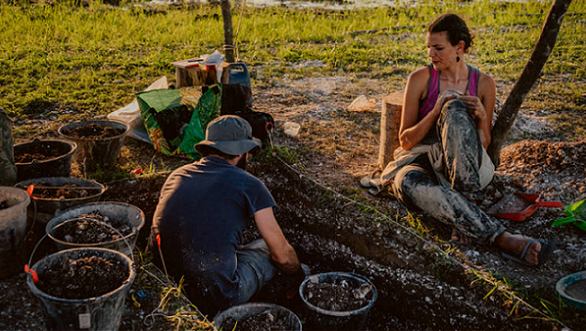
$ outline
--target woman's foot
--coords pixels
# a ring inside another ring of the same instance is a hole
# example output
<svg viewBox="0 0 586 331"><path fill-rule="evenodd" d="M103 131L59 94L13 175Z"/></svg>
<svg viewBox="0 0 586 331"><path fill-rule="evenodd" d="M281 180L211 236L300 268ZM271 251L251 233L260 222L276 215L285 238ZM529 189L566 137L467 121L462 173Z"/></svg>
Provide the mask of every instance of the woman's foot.
<svg viewBox="0 0 586 331"><path fill-rule="evenodd" d="M456 228L454 228L452 232L451 239L452 241L456 241L463 244L468 244L472 243L472 238L467 236L462 233Z"/></svg>
<svg viewBox="0 0 586 331"><path fill-rule="evenodd" d="M514 235L508 232L504 232L495 239L495 244L498 249L504 253L508 254L511 256L521 259L531 265L536 267L539 263L539 253L542 249L542 245L541 242L519 235Z"/></svg>

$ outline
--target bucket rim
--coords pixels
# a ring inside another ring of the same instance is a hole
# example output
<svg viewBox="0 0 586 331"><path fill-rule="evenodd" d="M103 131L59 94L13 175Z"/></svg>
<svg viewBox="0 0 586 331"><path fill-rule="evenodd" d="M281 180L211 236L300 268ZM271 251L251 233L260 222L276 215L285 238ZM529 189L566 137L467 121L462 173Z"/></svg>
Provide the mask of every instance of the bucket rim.
<svg viewBox="0 0 586 331"><path fill-rule="evenodd" d="M95 247L87 248L75 248L59 251L42 258L33 265L31 269L35 270L45 258L57 255L64 255L76 251L104 251L123 258L121 259L126 262L129 269L129 274L128 276L119 287L109 292L97 297L93 297L82 299L68 299L56 297L48 294L42 291L37 287L32 279L31 273L27 273L27 284L29 288L34 295L52 301L73 304L79 304L95 302L99 302L107 299L116 293L127 287L131 286L136 276L135 266L133 261L126 255L120 252L111 249Z"/></svg>
<svg viewBox="0 0 586 331"><path fill-rule="evenodd" d="M378 297L378 292L373 282L365 276L351 272L326 272L307 276L299 287L299 294L302 301L308 308L321 314L338 317L343 317L362 314L372 308ZM359 280L372 286L372 291L373 295L366 305L358 309L346 311L333 311L324 309L311 304L304 295L303 291L307 284L309 282L324 276L329 277L327 276L345 277Z"/></svg>
<svg viewBox="0 0 586 331"><path fill-rule="evenodd" d="M225 317L221 315L226 315L232 311L244 308L248 306L253 307L264 308L268 309L272 308L276 308L285 312L289 313L290 315L295 317L295 320L302 329L302 325L301 320L297 314L291 310L283 306L277 304L261 302L247 302L245 303L239 304L228 308L216 314L213 319L214 324L218 327L220 327L219 322L223 322L223 320L219 320L219 317Z"/></svg>
<svg viewBox="0 0 586 331"><path fill-rule="evenodd" d="M581 300L566 294L566 289L568 286L580 281L586 280L586 270L567 275L560 279L556 284L556 291L557 293L565 303L573 307L581 309L586 310L586 300Z"/></svg>
<svg viewBox="0 0 586 331"><path fill-rule="evenodd" d="M77 149L77 143L63 139L40 139L36 138L30 141L14 145L14 149L27 145L33 144L44 143L61 143L69 145L71 148L67 153L54 157L48 159L40 160L34 160L30 162L15 162L15 166L26 166L36 164L41 164L51 162L57 159L63 158L67 158L75 153Z"/></svg>
<svg viewBox="0 0 586 331"><path fill-rule="evenodd" d="M7 191L14 194L21 195L24 200L20 201L16 204L0 210L0 213L5 213L18 208L27 207L30 203L30 197L26 191L20 188L9 186L0 186L0 191L3 190Z"/></svg>
<svg viewBox="0 0 586 331"><path fill-rule="evenodd" d="M47 224L45 228L45 232L50 239L58 243L71 246L74 245L80 248L85 248L96 247L96 245L104 245L114 243L121 241L128 240L139 233L142 228L145 224L145 216L143 211L139 208L133 205L127 203L119 202L92 202L88 203L63 210L60 214L52 218ZM125 236L115 240L108 241L96 243L71 243L57 238L51 233L54 229L58 225L62 223L67 220L60 220L59 217L64 214L71 211L78 209L87 208L90 206L99 205L113 205L119 205L129 207L137 210L139 213L141 221L139 225L136 226L136 231L133 230L133 232Z"/></svg>
<svg viewBox="0 0 586 331"><path fill-rule="evenodd" d="M90 139L83 137L74 137L63 132L69 130L70 130L74 127L83 126L91 124L95 124L101 126L113 126L120 125L124 130L124 132L118 135L110 137L102 138L99 140L105 141L119 139L125 136L129 132L130 128L128 124L120 121L112 120L89 120L87 121L79 121L66 124L61 126L58 130L59 134L66 139L77 141L94 141L94 139Z"/></svg>
<svg viewBox="0 0 586 331"><path fill-rule="evenodd" d="M66 181L68 180L89 183L96 186L96 190L98 187L100 190L98 193L91 195L83 197L66 199L61 200L57 199L52 199L40 198L38 197L34 200L41 201L68 201L89 200L101 196L107 190L106 186L94 180L81 178L69 177L40 177L38 178L33 178L22 181L15 184L14 187L20 188L26 190L25 186L27 187L38 182L49 181L53 179L57 179Z"/></svg>

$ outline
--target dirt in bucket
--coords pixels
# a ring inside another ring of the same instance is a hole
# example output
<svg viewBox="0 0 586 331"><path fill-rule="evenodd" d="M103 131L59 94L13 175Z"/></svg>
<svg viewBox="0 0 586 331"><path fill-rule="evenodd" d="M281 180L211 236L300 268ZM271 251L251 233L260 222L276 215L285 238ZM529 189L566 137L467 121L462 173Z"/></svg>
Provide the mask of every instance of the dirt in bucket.
<svg viewBox="0 0 586 331"><path fill-rule="evenodd" d="M39 183L35 185L35 189L32 196L41 199L55 200L66 199L73 199L86 197L93 193L93 189L89 189L84 188L77 184L72 183L60 185L54 185L50 183ZM100 190L100 188L95 188L95 190Z"/></svg>
<svg viewBox="0 0 586 331"><path fill-rule="evenodd" d="M121 238L120 233L124 236L131 234L132 230L130 226L121 222L102 215L98 212L84 215L64 221L55 231L55 236L60 239L70 243L98 243L116 240ZM114 230L115 228L120 234Z"/></svg>
<svg viewBox="0 0 586 331"><path fill-rule="evenodd" d="M272 309L268 309L260 313L249 317L241 321L239 321L232 317L227 318L222 324L220 330L235 330L258 331L283 331L290 330L291 327L287 320L288 316L277 310Z"/></svg>
<svg viewBox="0 0 586 331"><path fill-rule="evenodd" d="M80 126L69 130L66 134L72 137L77 138L96 140L118 136L124 133L124 130L106 126L101 126L93 123L84 126Z"/></svg>
<svg viewBox="0 0 586 331"><path fill-rule="evenodd" d="M49 146L42 144L38 144L36 145L32 145L24 150L19 148L14 150L14 155L15 163L29 163L35 160L40 161L52 159L60 156L64 154L59 148L51 148Z"/></svg>
<svg viewBox="0 0 586 331"><path fill-rule="evenodd" d="M586 279L584 279L569 285L566 289L566 293L570 296L576 299L586 301Z"/></svg>
<svg viewBox="0 0 586 331"><path fill-rule="evenodd" d="M100 296L108 293L120 287L124 281L128 278L129 274L128 267L119 261L110 261L105 258L94 256L76 259L68 258L59 265L54 266L39 276L39 281L36 285L42 292L59 298L70 299L82 299Z"/></svg>
<svg viewBox="0 0 586 331"><path fill-rule="evenodd" d="M350 311L362 308L368 304L373 294L371 285L360 282L354 279L342 278L336 278L331 281L318 283L309 281L304 289L304 294L310 304L329 311Z"/></svg>

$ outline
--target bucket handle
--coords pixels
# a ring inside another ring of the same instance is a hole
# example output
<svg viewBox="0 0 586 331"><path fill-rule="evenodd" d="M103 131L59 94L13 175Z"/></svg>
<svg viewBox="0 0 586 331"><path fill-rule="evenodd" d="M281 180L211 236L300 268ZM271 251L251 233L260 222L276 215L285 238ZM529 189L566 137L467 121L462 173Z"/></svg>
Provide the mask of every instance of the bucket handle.
<svg viewBox="0 0 586 331"><path fill-rule="evenodd" d="M135 266L135 263L132 246L129 243L127 239L125 239L121 232L120 232L109 224L105 222L98 220L90 218L82 217L76 217L78 218L73 218L65 221L53 228L53 230L67 223L76 221L81 220L87 220L91 221L105 225L116 232L126 244L128 246L130 254L130 258ZM45 234L37 243L31 253L28 264L25 264L24 269L25 273L30 273L32 277L34 283L37 283L39 281L38 276L35 270L29 267L30 264L32 267L32 259L37 249L40 244L48 235L46 232ZM131 233L135 233L134 227Z"/></svg>
<svg viewBox="0 0 586 331"><path fill-rule="evenodd" d="M24 241L27 241L29 237L32 233L37 219L37 209L36 202L37 198L32 196L34 195L33 194L34 184L32 184L27 187L26 191L30 198L33 204L33 211L34 209L33 217L33 221L27 234L17 242L13 245L17 246Z"/></svg>

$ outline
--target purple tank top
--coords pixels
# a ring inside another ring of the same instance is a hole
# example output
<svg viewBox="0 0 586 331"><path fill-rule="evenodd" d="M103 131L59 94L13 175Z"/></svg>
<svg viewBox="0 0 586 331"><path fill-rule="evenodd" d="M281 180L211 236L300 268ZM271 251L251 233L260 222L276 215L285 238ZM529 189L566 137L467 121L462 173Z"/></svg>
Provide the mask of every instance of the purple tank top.
<svg viewBox="0 0 586 331"><path fill-rule="evenodd" d="M429 64L428 66L430 73L427 95L426 95L425 99L420 102L419 119L421 119L427 115L432 110L436 103L439 96L440 84L439 76L439 72L433 68L433 64ZM469 95L474 96L478 95L477 91L478 87L479 72L477 68L467 65L469 70L468 84L467 89Z"/></svg>

